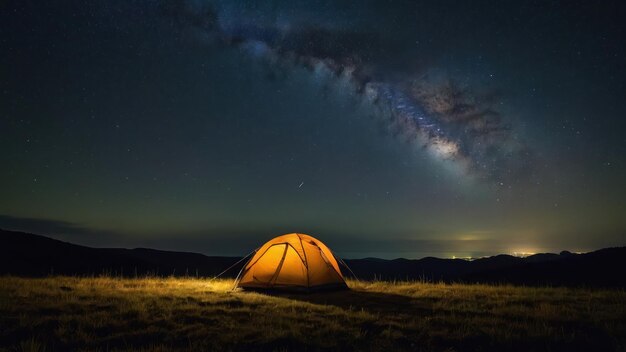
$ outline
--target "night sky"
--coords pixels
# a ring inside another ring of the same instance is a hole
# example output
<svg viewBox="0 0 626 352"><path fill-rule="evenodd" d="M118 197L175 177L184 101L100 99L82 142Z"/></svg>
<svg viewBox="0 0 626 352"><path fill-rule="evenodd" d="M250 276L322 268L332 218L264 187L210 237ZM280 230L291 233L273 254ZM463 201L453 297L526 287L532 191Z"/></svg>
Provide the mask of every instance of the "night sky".
<svg viewBox="0 0 626 352"><path fill-rule="evenodd" d="M339 254L348 258L368 257L480 256L514 252L583 251L626 244L626 33L624 5L619 1L466 1L271 1L100 1L0 1L0 228L25 230L85 245L109 247L147 247L200 252L211 255L244 255L274 236L291 232L309 233L325 242Z"/></svg>

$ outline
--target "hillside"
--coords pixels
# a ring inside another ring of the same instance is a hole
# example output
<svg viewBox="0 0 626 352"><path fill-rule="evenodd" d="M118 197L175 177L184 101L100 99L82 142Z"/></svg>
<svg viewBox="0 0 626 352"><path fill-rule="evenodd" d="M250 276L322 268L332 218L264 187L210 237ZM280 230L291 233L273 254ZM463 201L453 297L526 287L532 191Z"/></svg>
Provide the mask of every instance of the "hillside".
<svg viewBox="0 0 626 352"><path fill-rule="evenodd" d="M223 257L215 256L211 257L196 253L165 251L141 248L132 249L112 248L92 248L73 244L38 235L20 232L0 230L0 274L6 274L30 276L44 276L52 274L75 275L91 275L108 274L116 276L139 276L152 275L167 276L172 275L179 276L183 275L194 276L214 276L240 259L236 257Z"/></svg>
<svg viewBox="0 0 626 352"><path fill-rule="evenodd" d="M347 260L348 264L358 277L363 279L408 280L422 279L430 281L462 282L471 283L508 283L526 285L552 285L606 287L626 287L626 272L620 269L626 267L626 247L604 249L584 254L573 254L565 251L560 254L543 253L521 258L508 255L501 255L469 261L460 259L443 259L430 257L416 260L399 259L391 260L377 260L369 259Z"/></svg>

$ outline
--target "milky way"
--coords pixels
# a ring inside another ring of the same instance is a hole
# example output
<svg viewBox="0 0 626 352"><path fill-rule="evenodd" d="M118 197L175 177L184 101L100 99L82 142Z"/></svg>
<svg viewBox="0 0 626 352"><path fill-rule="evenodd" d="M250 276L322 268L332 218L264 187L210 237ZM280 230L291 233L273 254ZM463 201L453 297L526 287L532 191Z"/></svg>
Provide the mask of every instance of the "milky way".
<svg viewBox="0 0 626 352"><path fill-rule="evenodd" d="M516 251L587 250L624 244L626 201L625 85L626 75L622 2L538 2L468 1L206 0L113 0L103 1L4 2L0 14L0 166L0 227L67 237L56 238L102 247L155 247L223 255L240 255L264 239L295 230L317 234L341 251L356 250L355 256L414 257L460 255L450 250L472 246L480 255Z"/></svg>
<svg viewBox="0 0 626 352"><path fill-rule="evenodd" d="M386 121L388 130L420 145L438 159L452 162L467 175L492 183L519 182L520 175L529 176L533 155L529 148L515 138L510 126L493 106L493 102L456 82L454 77L431 75L428 67L421 67L418 73L396 68L391 70L379 56L381 52L388 54L395 49L375 33L296 22L285 18L269 23L248 15L233 16L232 11L219 11L215 5L182 2L165 7L166 14L176 19L179 24L193 28L198 37L213 45L236 46L249 55L279 66L305 67L313 71L324 70L330 72L332 77L349 81L355 91L372 106L376 113Z"/></svg>

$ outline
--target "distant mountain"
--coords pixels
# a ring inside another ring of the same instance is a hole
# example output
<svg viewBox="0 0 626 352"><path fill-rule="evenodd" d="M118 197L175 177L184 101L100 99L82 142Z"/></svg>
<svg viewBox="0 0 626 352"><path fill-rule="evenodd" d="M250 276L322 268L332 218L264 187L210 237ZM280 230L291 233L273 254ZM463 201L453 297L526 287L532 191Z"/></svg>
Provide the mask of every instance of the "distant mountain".
<svg viewBox="0 0 626 352"><path fill-rule="evenodd" d="M470 261L461 259L444 259L429 257L416 260L400 259L388 260L373 258L345 260L358 279L413 280L478 283L509 283L519 285L583 286L590 287L626 287L626 247L604 249L584 254L574 254L565 251L558 254L547 253L537 254L523 258L506 255L499 255ZM130 277L147 275L170 276L214 276L238 262L241 257L228 257L206 256L201 254L148 249L92 248L73 244L38 235L19 232L0 230L0 274L25 276L68 275L97 275L104 274ZM244 260L224 274L225 277L235 277L245 262ZM344 275L351 276L350 271L343 269Z"/></svg>
<svg viewBox="0 0 626 352"><path fill-rule="evenodd" d="M241 257L211 257L195 253L167 251L140 248L132 249L110 248L92 248L73 244L38 235L20 232L0 230L0 274L5 274L31 276L44 276L52 274L69 275L97 275L104 274L126 276L144 275L213 276L237 262Z"/></svg>
<svg viewBox="0 0 626 352"><path fill-rule="evenodd" d="M346 260L347 264L359 278L366 279L443 281L448 282L481 283L509 283L519 285L534 285L606 287L626 287L626 247L604 249L584 254L574 254L564 251L559 254L543 253L521 258L508 255L499 255L470 261L459 259L442 259L429 257L417 260L398 259L385 261L364 259Z"/></svg>

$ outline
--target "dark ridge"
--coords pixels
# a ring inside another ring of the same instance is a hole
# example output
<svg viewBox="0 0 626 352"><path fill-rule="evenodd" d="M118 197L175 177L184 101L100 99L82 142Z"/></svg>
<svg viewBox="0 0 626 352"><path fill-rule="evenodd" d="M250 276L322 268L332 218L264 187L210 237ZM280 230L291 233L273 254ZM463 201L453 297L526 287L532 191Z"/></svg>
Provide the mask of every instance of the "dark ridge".
<svg viewBox="0 0 626 352"><path fill-rule="evenodd" d="M171 275L180 276L214 276L235 263L242 258L234 257L211 257L195 253L167 251L141 248L132 249L114 248L92 248L73 244L38 235L20 232L0 230L0 274L7 274L23 276L70 275L99 275L103 274L129 277L150 275L167 276ZM229 270L235 273L225 273L233 276L237 274L239 266Z"/></svg>
<svg viewBox="0 0 626 352"><path fill-rule="evenodd" d="M583 254L575 254L565 251L558 254L544 253L522 258L506 255L500 255L474 260L427 258L416 260L399 261L395 260L385 261L380 260L374 261L367 259L345 260L357 277L364 279L443 281L448 282L479 283L509 284L537 286L602 287L626 288L626 272L622 268L626 267L626 246L599 250Z"/></svg>

